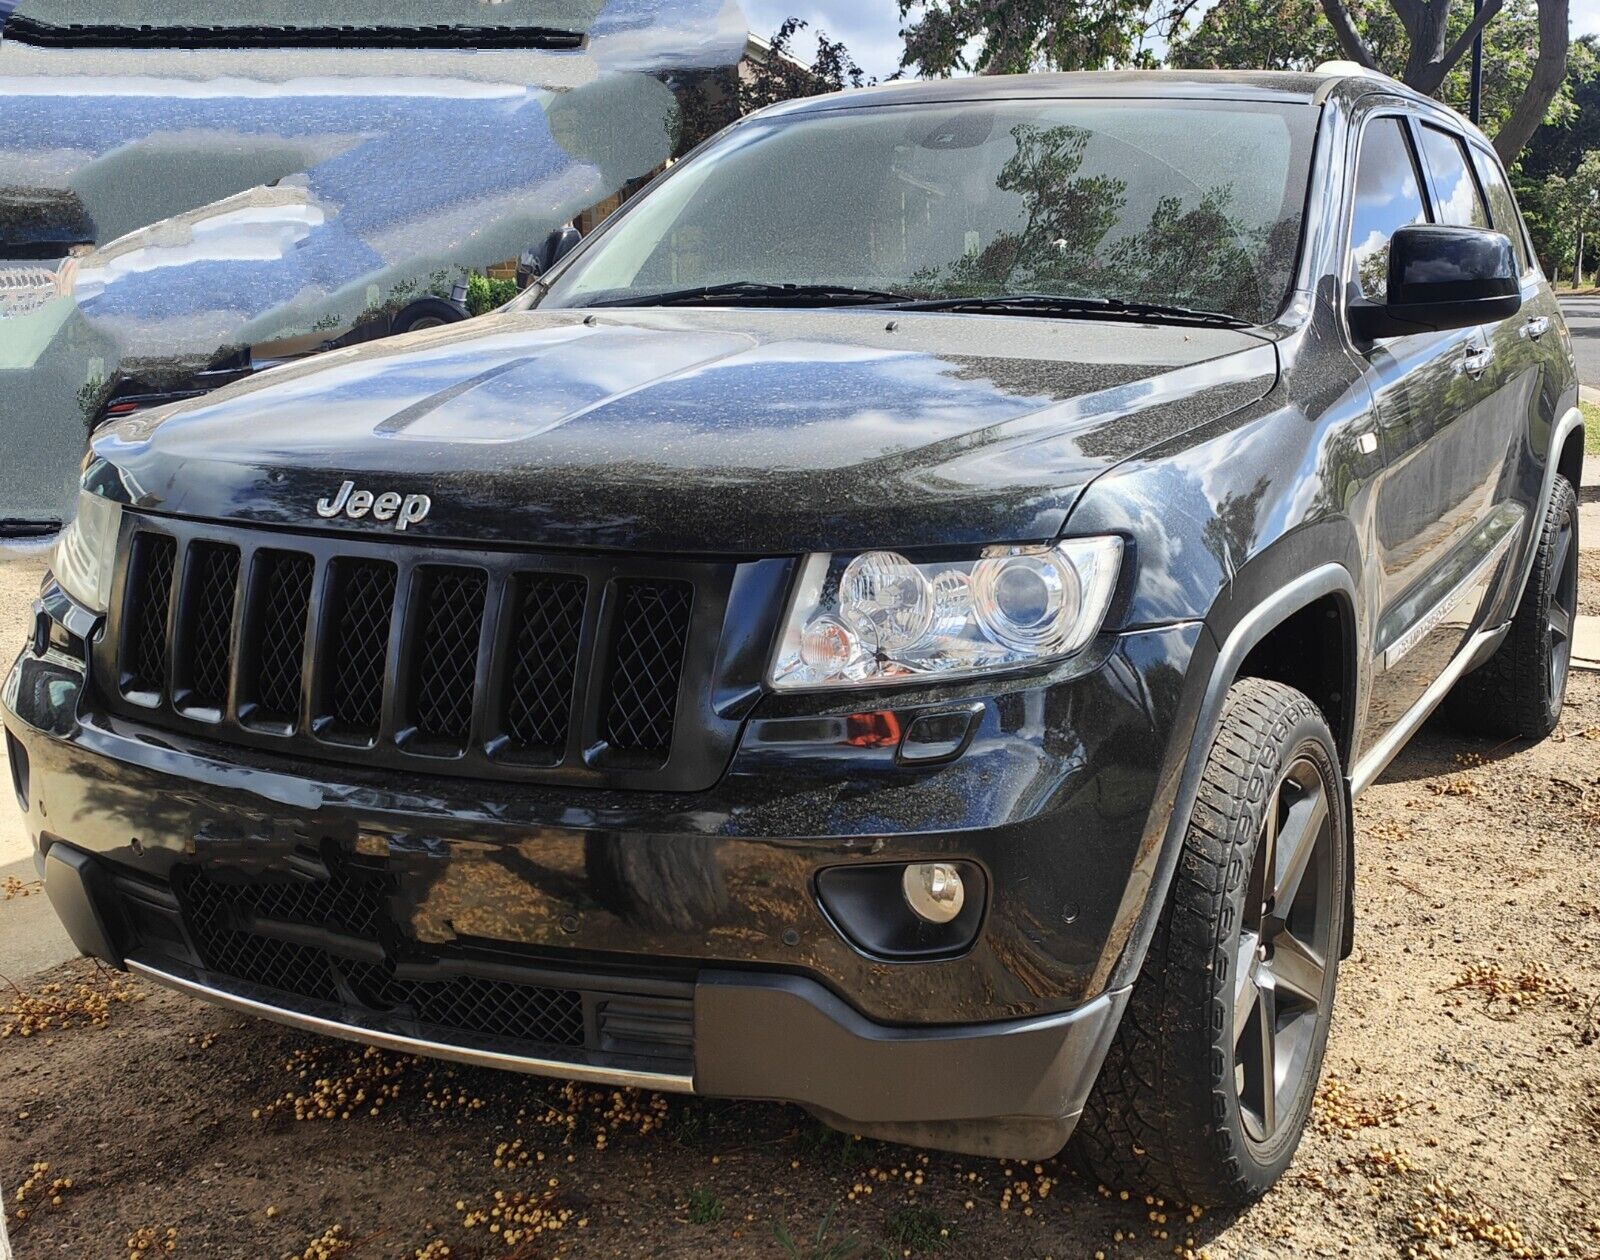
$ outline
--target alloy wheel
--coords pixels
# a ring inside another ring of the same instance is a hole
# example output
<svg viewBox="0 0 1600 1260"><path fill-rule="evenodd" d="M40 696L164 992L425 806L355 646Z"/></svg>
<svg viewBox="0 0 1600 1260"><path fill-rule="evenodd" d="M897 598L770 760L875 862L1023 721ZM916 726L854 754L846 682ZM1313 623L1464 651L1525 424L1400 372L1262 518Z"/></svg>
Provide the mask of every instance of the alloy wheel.
<svg viewBox="0 0 1600 1260"><path fill-rule="evenodd" d="M1549 693L1552 703L1560 703L1570 662L1573 626L1577 608L1577 548L1575 544L1574 514L1569 514L1561 525L1555 545L1552 572L1557 575L1547 615L1549 642L1548 662L1549 676Z"/></svg>
<svg viewBox="0 0 1600 1260"><path fill-rule="evenodd" d="M1278 1133L1281 1119L1290 1116L1315 1057L1319 1025L1328 1017L1327 973L1333 958L1336 915L1333 899L1335 833L1328 786L1314 761L1302 755L1282 775L1271 797L1250 874L1236 959L1233 1010L1235 1080L1245 1134L1256 1144L1268 1144Z"/></svg>

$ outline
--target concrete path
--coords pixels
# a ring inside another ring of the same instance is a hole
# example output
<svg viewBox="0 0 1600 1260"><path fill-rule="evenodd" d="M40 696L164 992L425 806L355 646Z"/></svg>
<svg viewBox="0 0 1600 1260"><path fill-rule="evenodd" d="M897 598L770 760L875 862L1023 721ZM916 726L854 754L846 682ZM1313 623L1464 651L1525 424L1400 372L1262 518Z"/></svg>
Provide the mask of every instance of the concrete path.
<svg viewBox="0 0 1600 1260"><path fill-rule="evenodd" d="M1584 298L1563 298L1560 303L1573 338L1574 352L1581 382L1586 386L1600 387L1600 298L1588 297Z"/></svg>

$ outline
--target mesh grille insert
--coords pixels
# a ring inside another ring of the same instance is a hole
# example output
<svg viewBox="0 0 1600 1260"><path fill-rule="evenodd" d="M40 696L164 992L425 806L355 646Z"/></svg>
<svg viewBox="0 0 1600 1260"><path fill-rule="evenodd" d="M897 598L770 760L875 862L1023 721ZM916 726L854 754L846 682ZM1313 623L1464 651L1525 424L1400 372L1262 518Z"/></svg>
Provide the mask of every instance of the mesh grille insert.
<svg viewBox="0 0 1600 1260"><path fill-rule="evenodd" d="M613 748L632 752L665 753L670 747L692 604L692 587L686 582L651 583L623 583L614 641L612 669L603 735Z"/></svg>
<svg viewBox="0 0 1600 1260"><path fill-rule="evenodd" d="M212 971L300 997L329 1002L340 1002L339 978L361 1006L439 1029L562 1047L584 1047L587 1035L581 991L472 975L423 980L399 979L391 962L362 961L334 955L316 945L285 941L260 932L269 924L309 926L371 941L395 937L385 900L392 886L387 876L365 870L335 868L326 879L259 878L247 883L220 879L191 866L176 873L175 887L203 966Z"/></svg>
<svg viewBox="0 0 1600 1260"><path fill-rule="evenodd" d="M332 630L329 711L340 733L358 736L376 736L381 716L384 670L389 645L391 621L396 587L396 570L393 564L364 560L336 561L337 591Z"/></svg>
<svg viewBox="0 0 1600 1260"><path fill-rule="evenodd" d="M238 894L247 890L213 880L198 872L178 883L178 891L186 913L186 920L204 966L211 970L261 986L324 1001L337 1000L337 990L326 954L315 947L259 936L243 929L240 921Z"/></svg>
<svg viewBox="0 0 1600 1260"><path fill-rule="evenodd" d="M473 976L456 976L441 980L418 981L397 979L389 967L381 964L341 963L341 970L359 1001L377 1010L406 1014L423 1025L554 1046L579 1047L585 1045L585 1025L580 992Z"/></svg>
<svg viewBox="0 0 1600 1260"><path fill-rule="evenodd" d="M421 582L422 596L421 619L412 658L413 686L411 718L420 734L464 747L470 734L475 680L484 615L487 575L482 569L442 568L422 569Z"/></svg>
<svg viewBox="0 0 1600 1260"><path fill-rule="evenodd" d="M315 561L306 554L267 550L258 553L256 561L260 575L261 607L259 639L256 645L255 695L260 716L269 720L294 724L299 714L308 613Z"/></svg>
<svg viewBox="0 0 1600 1260"><path fill-rule="evenodd" d="M167 625L174 571L175 541L169 536L142 532L134 540L129 579L129 596L122 652L127 690L164 693L167 685L168 638Z"/></svg>
<svg viewBox="0 0 1600 1260"><path fill-rule="evenodd" d="M522 575L517 580L514 604L515 627L512 638L512 660L504 719L512 750L556 763L563 756L569 728L586 591L584 579L564 576L541 577Z"/></svg>
<svg viewBox="0 0 1600 1260"><path fill-rule="evenodd" d="M190 551L189 575L183 600L184 638L190 672L190 703L220 709L227 704L232 662L233 614L241 557L236 547L197 542Z"/></svg>

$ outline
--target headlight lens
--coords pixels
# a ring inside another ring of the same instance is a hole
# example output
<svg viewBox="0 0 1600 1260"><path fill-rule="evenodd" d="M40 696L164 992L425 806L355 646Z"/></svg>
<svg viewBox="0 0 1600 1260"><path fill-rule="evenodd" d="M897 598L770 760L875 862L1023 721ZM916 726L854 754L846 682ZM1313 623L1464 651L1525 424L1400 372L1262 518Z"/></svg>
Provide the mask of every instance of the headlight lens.
<svg viewBox="0 0 1600 1260"><path fill-rule="evenodd" d="M973 560L919 564L894 551L873 551L854 556L813 555L806 557L772 672L772 684L780 689L878 685L931 677L948 677L1056 660L1081 650L1101 627L1114 589L1123 548L1119 537L1071 539L1052 546L990 548Z"/></svg>
<svg viewBox="0 0 1600 1260"><path fill-rule="evenodd" d="M88 491L80 491L76 516L59 534L52 554L51 569L62 589L77 602L95 613L104 613L108 609L121 511L119 504Z"/></svg>

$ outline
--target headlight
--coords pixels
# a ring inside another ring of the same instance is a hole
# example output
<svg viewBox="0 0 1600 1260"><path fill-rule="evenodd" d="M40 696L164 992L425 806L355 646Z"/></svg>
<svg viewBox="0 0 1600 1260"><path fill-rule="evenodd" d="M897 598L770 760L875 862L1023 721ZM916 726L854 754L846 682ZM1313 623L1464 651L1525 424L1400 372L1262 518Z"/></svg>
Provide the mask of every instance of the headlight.
<svg viewBox="0 0 1600 1260"><path fill-rule="evenodd" d="M76 516L59 534L52 554L51 569L62 589L77 602L95 613L104 613L108 608L121 509L117 503L88 491L80 491Z"/></svg>
<svg viewBox="0 0 1600 1260"><path fill-rule="evenodd" d="M850 556L808 555L788 615L770 681L779 689L877 685L936 677L950 677L1057 660L1082 649L1101 627L1115 586L1123 546L1119 537L1071 539L1052 546L990 548L975 560L918 564L891 550Z"/></svg>

